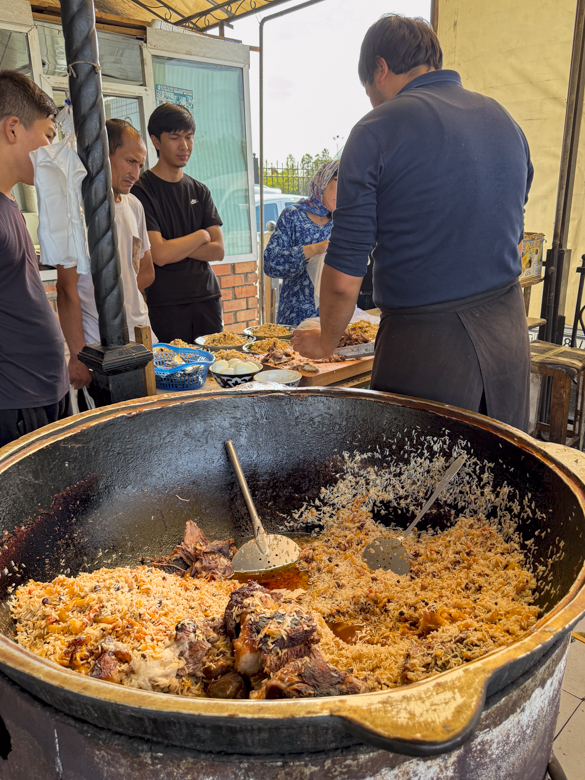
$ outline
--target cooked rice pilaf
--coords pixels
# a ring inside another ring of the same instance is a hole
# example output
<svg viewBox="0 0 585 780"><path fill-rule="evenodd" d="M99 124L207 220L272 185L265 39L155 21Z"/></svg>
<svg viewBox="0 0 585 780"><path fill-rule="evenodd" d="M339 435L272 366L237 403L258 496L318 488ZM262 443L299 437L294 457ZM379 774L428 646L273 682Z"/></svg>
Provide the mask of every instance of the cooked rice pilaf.
<svg viewBox="0 0 585 780"><path fill-rule="evenodd" d="M385 571L370 571L361 557L362 548L376 537L393 535L387 528L375 522L367 508L368 494L355 497L342 508L317 501L304 514L321 524L308 541L300 565L303 580L294 595L300 607L312 613L320 631L319 649L327 663L360 677L370 673L378 677L382 688L411 683L462 664L515 641L533 626L541 612L533 603L536 582L511 526L462 516L445 532L414 532L403 542L411 559L411 572L401 577ZM206 696L202 679L181 672L183 665L174 636L177 623L182 620L207 621L220 625L231 592L242 584L234 580L207 581L165 572L146 566L130 568L102 569L73 577L59 576L50 583L30 581L16 590L11 607L20 646L82 674L90 674L97 655L107 647L123 664L124 674L115 680L132 687L195 696ZM219 656L231 652L228 636L216 627L219 640L211 651Z"/></svg>

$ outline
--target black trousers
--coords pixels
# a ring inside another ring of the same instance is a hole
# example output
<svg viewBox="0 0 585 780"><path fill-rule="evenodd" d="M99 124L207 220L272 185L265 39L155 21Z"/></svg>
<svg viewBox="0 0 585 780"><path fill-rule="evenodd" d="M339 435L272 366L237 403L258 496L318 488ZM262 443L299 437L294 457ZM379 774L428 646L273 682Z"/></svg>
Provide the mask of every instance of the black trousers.
<svg viewBox="0 0 585 780"><path fill-rule="evenodd" d="M223 329L221 298L216 298L203 301L184 304L165 306L149 306L149 315L152 327L160 342L167 343L175 339L180 339L191 344L199 337L219 332Z"/></svg>
<svg viewBox="0 0 585 780"><path fill-rule="evenodd" d="M462 301L408 310L384 310L377 339L371 385L372 389L436 401L481 413L525 431L529 421L530 353L523 297L519 285L515 284L505 289Z"/></svg>
<svg viewBox="0 0 585 780"><path fill-rule="evenodd" d="M44 426L70 416L69 401L69 393L57 403L46 406L33 408L0 410L0 447L13 441Z"/></svg>

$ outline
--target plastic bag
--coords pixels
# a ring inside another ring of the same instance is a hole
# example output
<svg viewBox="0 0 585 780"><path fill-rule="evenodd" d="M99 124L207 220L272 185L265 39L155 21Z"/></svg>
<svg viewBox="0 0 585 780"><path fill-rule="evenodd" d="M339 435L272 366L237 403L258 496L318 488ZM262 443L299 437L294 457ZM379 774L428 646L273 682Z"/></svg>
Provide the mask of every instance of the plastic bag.
<svg viewBox="0 0 585 780"><path fill-rule="evenodd" d="M81 391L76 390L71 384L69 393L70 397L71 414L74 415L79 414L78 393ZM87 408L88 411L96 408L95 402L88 390L87 387L83 387L81 392L83 392Z"/></svg>
<svg viewBox="0 0 585 780"><path fill-rule="evenodd" d="M71 267L76 266L79 274L90 274L90 268L86 229L82 205L81 184L87 173L74 148L74 135L72 114L70 105L66 104L57 117L57 121L65 135L61 141L38 149L30 154L34 170L34 182L37 194L39 213L38 236L42 261L45 265Z"/></svg>
<svg viewBox="0 0 585 780"><path fill-rule="evenodd" d="M314 296L315 308L319 309L319 300L321 280L326 252L318 255L315 255L308 260L306 268L308 274L314 286Z"/></svg>

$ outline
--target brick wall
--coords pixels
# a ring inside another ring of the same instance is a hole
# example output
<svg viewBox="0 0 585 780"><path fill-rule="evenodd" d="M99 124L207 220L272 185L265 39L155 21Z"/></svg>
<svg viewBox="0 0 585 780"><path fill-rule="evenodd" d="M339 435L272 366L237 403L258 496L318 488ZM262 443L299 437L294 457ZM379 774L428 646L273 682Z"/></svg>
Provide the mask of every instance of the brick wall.
<svg viewBox="0 0 585 780"><path fill-rule="evenodd" d="M225 328L240 334L247 327L259 324L257 263L253 261L240 263L216 265L212 266L219 280L222 293L223 319Z"/></svg>

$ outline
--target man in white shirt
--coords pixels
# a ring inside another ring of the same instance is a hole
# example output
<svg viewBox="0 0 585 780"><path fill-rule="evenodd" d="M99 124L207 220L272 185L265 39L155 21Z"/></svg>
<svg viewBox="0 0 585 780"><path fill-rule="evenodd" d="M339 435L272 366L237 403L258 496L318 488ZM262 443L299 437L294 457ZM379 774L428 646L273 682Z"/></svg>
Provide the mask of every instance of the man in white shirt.
<svg viewBox="0 0 585 780"><path fill-rule="evenodd" d="M130 123L119 119L107 120L106 126L108 135L112 182L115 204L115 212L124 296L124 302L130 340L134 340L134 326L139 325L151 325L143 292L154 281L155 275L143 206L130 190L139 177L141 169L146 161L147 150L141 135ZM75 267L69 268L58 266L57 301L60 323L70 351L69 370L70 383L76 389L88 387L92 380L91 374L86 366L78 360L77 355L86 344L99 343L98 313L96 308L92 278L90 274L79 275Z"/></svg>

